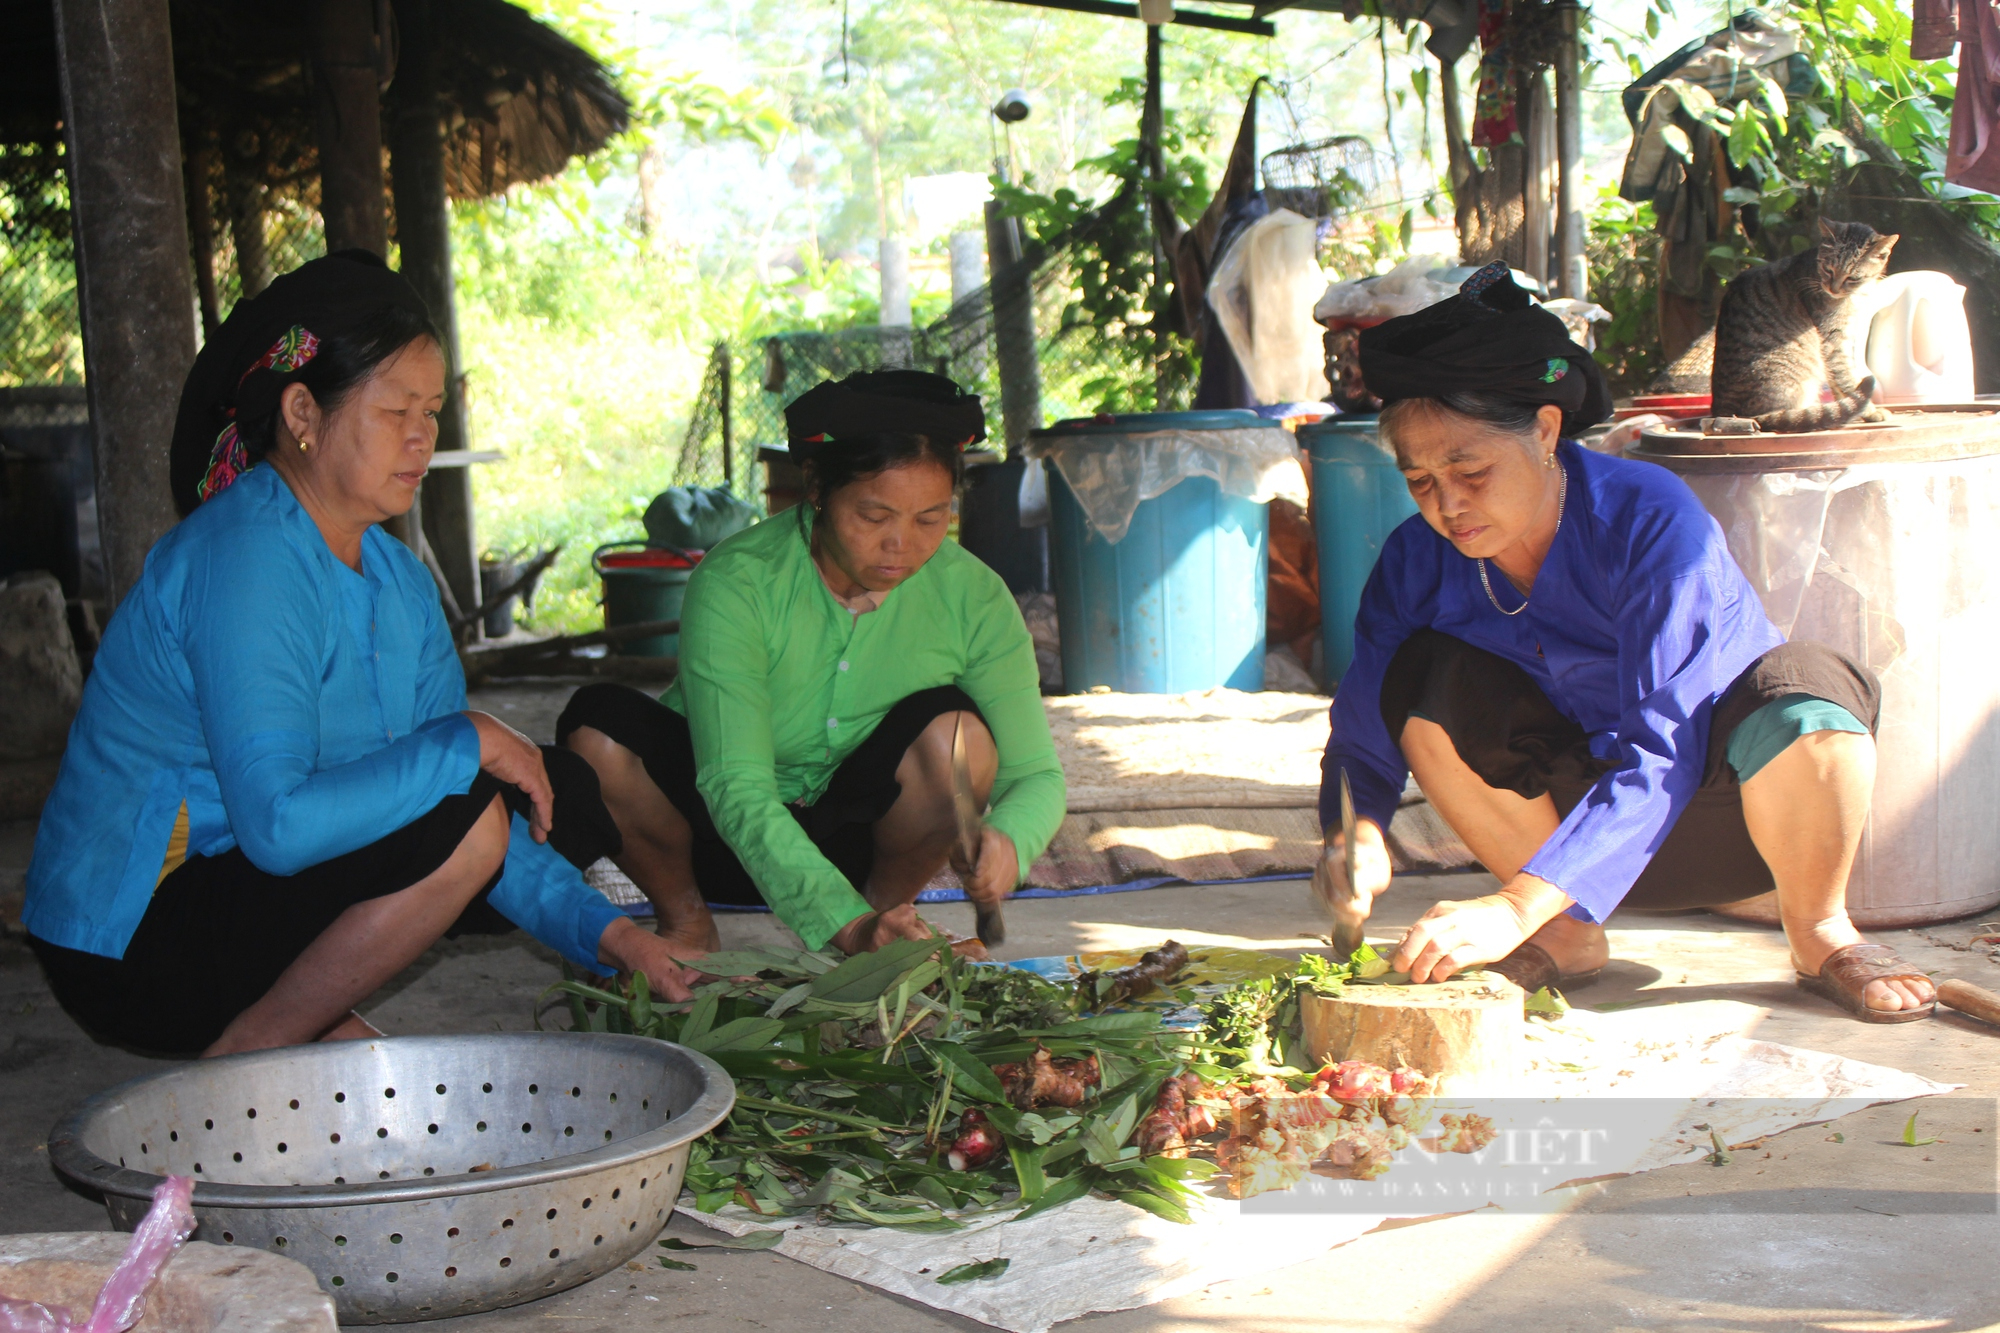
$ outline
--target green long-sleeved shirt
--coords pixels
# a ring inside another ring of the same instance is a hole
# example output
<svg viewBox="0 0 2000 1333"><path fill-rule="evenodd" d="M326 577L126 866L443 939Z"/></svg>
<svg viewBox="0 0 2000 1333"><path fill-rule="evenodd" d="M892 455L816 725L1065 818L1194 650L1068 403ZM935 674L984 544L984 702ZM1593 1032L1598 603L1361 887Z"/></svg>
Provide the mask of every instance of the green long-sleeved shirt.
<svg viewBox="0 0 2000 1333"><path fill-rule="evenodd" d="M799 514L786 511L732 537L708 554L690 580L682 613L680 675L661 701L688 718L697 765L697 785L714 822L777 915L815 949L869 907L853 885L816 849L784 805L818 800L836 770L902 698L923 689L956 683L978 706L998 744L999 766L988 823L1014 843L1022 876L1055 834L1065 811L1065 784L1040 696L1032 643L1016 604L998 574L950 540L873 611L856 617L834 600L812 560Z"/></svg>

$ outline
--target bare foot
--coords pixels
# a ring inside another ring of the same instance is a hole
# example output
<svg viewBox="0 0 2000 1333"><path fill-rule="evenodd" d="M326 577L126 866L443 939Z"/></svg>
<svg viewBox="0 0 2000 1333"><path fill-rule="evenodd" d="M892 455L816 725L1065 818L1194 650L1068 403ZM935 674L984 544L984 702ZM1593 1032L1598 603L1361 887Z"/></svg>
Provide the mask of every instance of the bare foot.
<svg viewBox="0 0 2000 1333"><path fill-rule="evenodd" d="M1609 961L1608 939L1602 925L1582 921L1564 914L1558 914L1539 929L1530 939L1551 956L1562 975L1571 976L1600 969Z"/></svg>
<svg viewBox="0 0 2000 1333"><path fill-rule="evenodd" d="M664 914L658 918L655 929L659 937L674 947L675 956L684 959L693 959L718 950L721 946L720 936L712 913L703 904L697 912L678 913L671 918Z"/></svg>
<svg viewBox="0 0 2000 1333"><path fill-rule="evenodd" d="M356 1012L350 1011L348 1016L320 1036L319 1041L324 1042L372 1039L386 1034Z"/></svg>
<svg viewBox="0 0 2000 1333"><path fill-rule="evenodd" d="M1865 940L1844 913L1834 919L1815 923L1784 922L1784 927L1790 946L1796 970L1803 975L1816 976L1827 958L1838 949ZM1902 980L1876 980L1867 983L1862 992L1864 1004L1870 1009L1888 1012L1923 1008L1933 1003L1936 996L1935 987L1928 981Z"/></svg>

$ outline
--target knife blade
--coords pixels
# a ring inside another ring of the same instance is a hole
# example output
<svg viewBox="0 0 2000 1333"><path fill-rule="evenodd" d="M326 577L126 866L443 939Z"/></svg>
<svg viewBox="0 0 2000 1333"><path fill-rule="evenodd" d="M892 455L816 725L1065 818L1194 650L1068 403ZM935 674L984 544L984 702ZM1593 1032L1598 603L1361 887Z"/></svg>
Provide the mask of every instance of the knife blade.
<svg viewBox="0 0 2000 1333"><path fill-rule="evenodd" d="M951 760L952 803L956 827L957 846L964 868L958 873L970 899L973 875L976 871L984 830L984 818L972 783L969 761L963 735L963 713L955 721ZM989 947L1005 943L1005 926L1000 906L974 901L977 938Z"/></svg>
<svg viewBox="0 0 2000 1333"><path fill-rule="evenodd" d="M1358 855L1356 832L1356 820L1349 778L1343 766L1339 773L1341 830L1343 842L1342 858L1346 884L1345 900L1341 902L1328 902L1335 919L1331 939L1337 957L1344 960L1364 943L1363 925L1367 916L1366 910L1360 908L1360 898L1356 888Z"/></svg>

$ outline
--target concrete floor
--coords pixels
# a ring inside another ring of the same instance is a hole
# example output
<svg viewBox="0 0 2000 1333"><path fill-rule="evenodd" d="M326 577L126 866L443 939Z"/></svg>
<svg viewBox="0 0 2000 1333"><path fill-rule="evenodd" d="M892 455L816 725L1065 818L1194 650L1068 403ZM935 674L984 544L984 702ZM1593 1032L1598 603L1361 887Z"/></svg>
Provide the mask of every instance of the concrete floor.
<svg viewBox="0 0 2000 1333"><path fill-rule="evenodd" d="M1762 1010L1747 1031L1765 1039L1847 1055L1967 1085L1959 1094L1918 1103L1933 1145L1913 1151L1897 1141L1910 1107L1878 1107L1842 1121L1843 1143L1812 1127L1771 1139L1767 1156L1741 1151L1729 1167L1680 1166L1584 1188L1570 1211L1529 1217L1488 1211L1387 1226L1304 1264L1142 1309L1088 1317L1071 1326L1085 1333L1301 1329L1332 1323L1366 1330L1723 1331L1839 1330L1843 1333L2000 1330L2000 1218L1995 1146L2000 1126L2000 1031L1954 1015L1908 1026L1864 1026L1793 989L1781 936L1706 915L1621 915L1611 923L1615 962L1578 1003L1605 1004L1647 993L1677 1000L1727 997ZM465 1333L814 1327L882 1333L983 1327L769 1254L706 1251L688 1273L636 1265L541 1303L444 1323ZM102 1206L60 1184L47 1164L44 1136L54 1120L86 1095L164 1064L92 1043L54 1004L27 949L14 937L0 940L0 1232L105 1229ZM1316 921L1302 882L1017 902L1008 908L1008 958L1155 943L1166 937L1283 950L1311 947ZM459 940L426 955L369 1006L370 1017L391 1034L528 1028L534 997L556 973L552 954L522 937ZM1970 922L1879 935L1921 967L2000 989L2000 968ZM1384 932L1407 923L1440 897L1473 896L1492 883L1481 875L1403 879L1377 912ZM17 888L33 826L0 823L0 901ZM530 690L493 699L489 706L534 736L546 731L554 712ZM737 915L722 919L725 948L780 938L771 917ZM969 933L969 908L931 908L933 920ZM697 1240L707 1232L677 1217L668 1230Z"/></svg>

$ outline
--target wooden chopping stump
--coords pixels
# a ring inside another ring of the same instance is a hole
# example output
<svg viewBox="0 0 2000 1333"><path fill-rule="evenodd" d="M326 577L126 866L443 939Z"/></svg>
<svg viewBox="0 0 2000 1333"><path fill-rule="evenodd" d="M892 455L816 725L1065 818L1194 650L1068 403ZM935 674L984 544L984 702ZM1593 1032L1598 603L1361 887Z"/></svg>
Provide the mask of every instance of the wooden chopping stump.
<svg viewBox="0 0 2000 1333"><path fill-rule="evenodd" d="M1438 1077L1441 1093L1503 1095L1514 1092L1524 1060L1523 990L1501 977L1484 975L1425 985L1348 985L1336 996L1302 995L1303 1040L1315 1059L1327 1063L1361 1059L1391 1069L1404 1066Z"/></svg>

